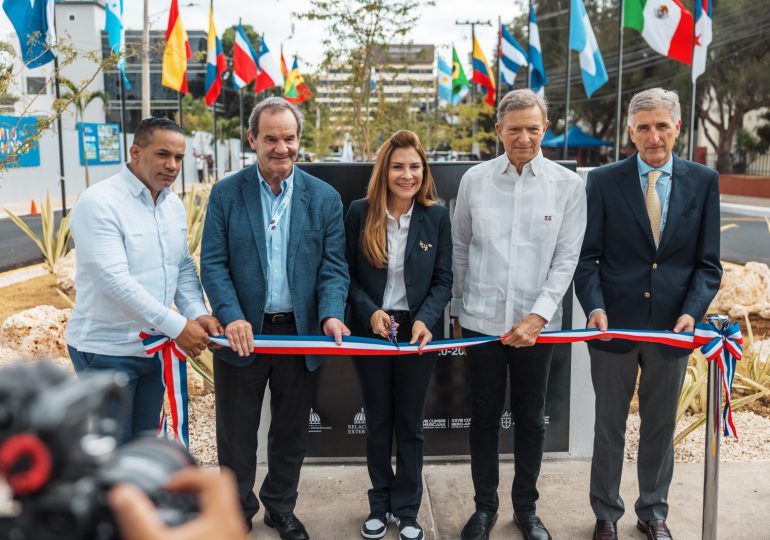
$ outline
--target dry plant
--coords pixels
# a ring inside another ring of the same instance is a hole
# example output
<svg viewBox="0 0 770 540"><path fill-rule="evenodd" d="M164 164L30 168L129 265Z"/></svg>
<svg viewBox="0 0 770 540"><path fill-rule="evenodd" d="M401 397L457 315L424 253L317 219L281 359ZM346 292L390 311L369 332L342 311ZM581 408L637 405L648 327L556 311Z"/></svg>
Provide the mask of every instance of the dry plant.
<svg viewBox="0 0 770 540"><path fill-rule="evenodd" d="M65 255L70 242L70 232L69 219L72 214L62 217L58 229L55 234L55 221L54 212L49 193L47 190L45 201L41 208L42 231L41 238L20 218L4 207L4 210L15 224L38 246L44 258L44 266L50 273L54 273L54 264Z"/></svg>

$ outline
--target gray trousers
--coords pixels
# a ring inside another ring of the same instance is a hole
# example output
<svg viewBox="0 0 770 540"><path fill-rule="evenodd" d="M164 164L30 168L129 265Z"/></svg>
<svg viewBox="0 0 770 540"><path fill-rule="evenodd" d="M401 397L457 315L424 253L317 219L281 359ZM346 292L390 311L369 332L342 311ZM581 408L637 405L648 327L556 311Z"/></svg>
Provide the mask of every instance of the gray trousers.
<svg viewBox="0 0 770 540"><path fill-rule="evenodd" d="M594 442L590 484L590 502L597 519L616 521L624 514L625 508L619 491L623 466L626 422L639 368L641 373L638 395L641 426L637 470L640 495L635 504L636 515L642 520L666 519L668 512L667 498L674 466L673 436L675 428L677 406L686 370L688 355L672 358L663 358L656 344L640 343L627 353L619 354L605 352L589 347L593 385L596 396Z"/></svg>

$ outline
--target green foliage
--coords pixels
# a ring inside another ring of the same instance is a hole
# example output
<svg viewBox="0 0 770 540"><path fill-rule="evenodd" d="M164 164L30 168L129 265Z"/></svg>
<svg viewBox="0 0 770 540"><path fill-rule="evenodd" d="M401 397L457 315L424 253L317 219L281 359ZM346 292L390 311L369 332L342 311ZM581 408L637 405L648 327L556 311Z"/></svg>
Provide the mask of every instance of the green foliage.
<svg viewBox="0 0 770 540"><path fill-rule="evenodd" d="M185 208L187 219L187 226L188 248L190 253L194 255L198 254L202 235L206 212L207 205L211 189L211 185L199 185L193 184L190 190L184 197L183 201Z"/></svg>
<svg viewBox="0 0 770 540"><path fill-rule="evenodd" d="M321 44L325 51L321 69L330 70L342 68L350 72L350 76L339 82L339 88L351 102L350 112L337 120L338 126L350 129L355 148L366 159L370 159L373 152L371 127L374 105L370 79L372 67L380 68L388 63L386 58L378 58L378 53L386 50L389 44L402 42L404 37L415 25L419 17L417 10L422 5L432 5L433 1L405 0L388 1L382 0L310 0L310 7L305 11L292 14L301 20L324 22L327 26L325 36Z"/></svg>
<svg viewBox="0 0 770 540"><path fill-rule="evenodd" d="M196 98L190 94L186 94L182 99L183 121L183 127L184 131L187 135L191 135L196 131L203 131L209 133L213 132L213 117L212 113L206 105L202 97ZM175 120L179 123L178 113L175 113Z"/></svg>
<svg viewBox="0 0 770 540"><path fill-rule="evenodd" d="M46 191L46 198L40 209L41 213L42 227L41 237L37 236L25 222L5 207L4 210L10 218L39 248L44 258L44 266L50 273L54 273L54 265L66 252L71 238L69 222L70 214L62 218L59 224L58 230L55 231L55 223L54 212L49 193Z"/></svg>

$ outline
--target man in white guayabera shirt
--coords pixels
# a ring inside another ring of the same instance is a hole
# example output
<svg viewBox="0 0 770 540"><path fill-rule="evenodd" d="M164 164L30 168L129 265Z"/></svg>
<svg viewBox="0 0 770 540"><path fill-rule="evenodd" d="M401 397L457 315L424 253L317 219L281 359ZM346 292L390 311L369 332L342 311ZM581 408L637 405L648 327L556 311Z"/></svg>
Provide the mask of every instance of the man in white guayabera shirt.
<svg viewBox="0 0 770 540"><path fill-rule="evenodd" d="M84 192L72 212L71 229L77 252L76 280L77 298L66 332L69 353L76 371L112 369L123 372L128 376L129 412L118 436L122 442L142 432L157 429L163 399L163 386L159 361L146 355L139 335L140 331L151 329L175 339L177 344L190 355L195 356L209 344L208 335L218 336L224 331L216 318L208 315L194 261L188 250L186 235L186 218L183 203L170 189L181 169L185 148L184 134L177 123L164 118L146 118L137 126L130 152L130 160L119 173L91 187ZM172 302L180 312L171 308Z"/></svg>
<svg viewBox="0 0 770 540"><path fill-rule="evenodd" d="M546 102L530 90L523 88L506 94L498 105L496 131L504 146L505 154L469 169L461 180L453 220L453 273L452 316L458 316L464 338L485 335L504 335L503 341L468 348L472 410L470 432L471 465L476 509L462 531L462 540L487 539L496 519L498 507L499 460L498 451L500 420L505 400L506 382L510 379L510 400L514 434L515 473L512 488L514 518L526 539L540 540L552 538L536 514L537 482L544 448L546 391L554 345L535 343L541 331L561 329L561 300L570 285L578 260L586 222L586 200L583 183L578 175L543 157L540 146L548 125Z"/></svg>

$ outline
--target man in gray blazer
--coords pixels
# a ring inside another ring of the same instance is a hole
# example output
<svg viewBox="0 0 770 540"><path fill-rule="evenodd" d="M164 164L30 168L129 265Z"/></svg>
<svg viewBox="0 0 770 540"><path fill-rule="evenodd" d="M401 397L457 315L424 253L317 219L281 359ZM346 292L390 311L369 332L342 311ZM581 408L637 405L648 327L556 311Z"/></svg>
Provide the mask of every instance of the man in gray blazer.
<svg viewBox="0 0 770 540"><path fill-rule="evenodd" d="M258 495L265 507L265 524L276 528L283 540L304 540L310 536L294 513L300 469L305 455L310 408L313 400L321 358L312 356L253 354L253 334L311 335L323 333L341 344L342 336L351 334L342 321L349 282L340 195L327 184L295 167L302 124L301 112L282 98L270 97L256 104L249 118L248 140L257 155L257 163L216 184L211 192L202 240L201 277L213 311L222 323L230 346L214 352L217 440L219 464L235 471L243 514L249 529L260 504L253 491L256 471L257 434L265 387L270 384L272 420L268 436L268 472Z"/></svg>
<svg viewBox="0 0 770 540"><path fill-rule="evenodd" d="M634 95L628 107L628 132L638 151L633 157L592 170L587 177L588 219L580 260L574 277L576 294L588 318L588 327L606 330L608 325L614 328L692 331L696 321L701 320L719 288L721 276L718 172L696 163L685 161L672 153L682 123L677 93L654 87ZM589 342L592 380L596 396L596 417L590 487L590 502L597 519L593 539L598 540L617 540L617 522L626 510L619 491L623 464L626 420L640 370L638 394L641 423L638 462L639 497L635 504L638 528L650 540L671 540L671 533L667 525L668 493L674 466L673 436L676 425L676 410L688 360L688 352L674 347L621 340Z"/></svg>

